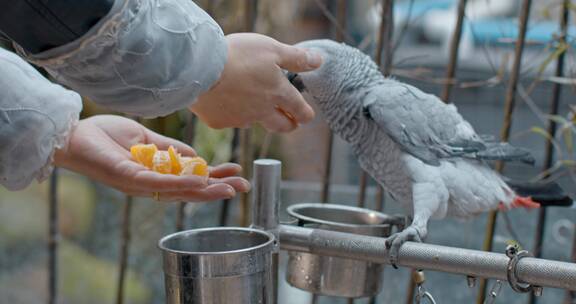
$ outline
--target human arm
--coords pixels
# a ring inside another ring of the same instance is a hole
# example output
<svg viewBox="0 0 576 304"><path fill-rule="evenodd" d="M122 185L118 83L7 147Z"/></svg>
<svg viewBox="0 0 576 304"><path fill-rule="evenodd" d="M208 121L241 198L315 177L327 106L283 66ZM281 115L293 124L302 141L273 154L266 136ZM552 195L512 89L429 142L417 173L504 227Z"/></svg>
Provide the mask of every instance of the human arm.
<svg viewBox="0 0 576 304"><path fill-rule="evenodd" d="M165 115L190 106L192 110L210 125L218 128L244 126L258 121L272 131L289 131L297 124L308 122L313 116L313 112L300 95L281 74L281 68L297 72L316 68L321 63L319 57L261 35L248 34L224 36L217 23L191 1L175 0L158 1L110 0L92 0L89 5L97 7L92 14L82 10L82 6L73 2L68 6L58 5L57 1L46 4L52 15L69 17L71 11L80 10L74 14L90 20L82 22L68 18L57 18L49 23L75 29L73 36L66 29L51 28L52 37L46 37L40 23L25 22L23 27L30 27L31 31L14 30L15 23L0 22L0 28L15 40L19 53L32 62L45 68L60 82L108 108L130 114L149 117ZM278 107L294 116L294 123L278 111ZM19 4L42 2L31 0ZM100 17L109 5L108 13ZM91 28L85 28L89 23L95 23ZM25 36L27 32L39 34ZM12 9L16 14L23 11ZM199 102L193 103L200 96Z"/></svg>
<svg viewBox="0 0 576 304"><path fill-rule="evenodd" d="M50 82L31 66L14 54L0 48L0 113L0 183L9 189L16 190L24 188L34 179L43 180L49 175L52 166L51 162L54 150L65 147L70 133L76 123L82 106L80 95Z"/></svg>
<svg viewBox="0 0 576 304"><path fill-rule="evenodd" d="M0 49L0 93L0 184L11 190L23 189L35 179L40 180L46 179L54 165L66 168L81 173L129 194L140 196L151 196L153 192L159 192L161 201L179 200L206 201L232 197L237 192L247 191L249 186L248 182L238 177L234 177L240 170L239 165L225 164L211 169L210 179L193 176L169 176L153 172L131 160L129 149L131 145L138 143L154 143L163 148L172 145L185 155L195 155L193 149L175 140L159 135L128 119L116 116L98 116L80 121L77 120L81 109L81 100L79 95L49 81L27 63L13 53Z"/></svg>

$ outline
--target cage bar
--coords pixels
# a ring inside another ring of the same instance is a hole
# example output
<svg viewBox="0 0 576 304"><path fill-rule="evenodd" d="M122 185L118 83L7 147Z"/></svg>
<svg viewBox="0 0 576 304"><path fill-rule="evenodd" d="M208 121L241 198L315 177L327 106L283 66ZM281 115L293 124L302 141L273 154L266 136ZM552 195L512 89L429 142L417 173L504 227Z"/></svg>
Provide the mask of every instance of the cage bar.
<svg viewBox="0 0 576 304"><path fill-rule="evenodd" d="M515 104L515 100L520 71L520 67L524 48L528 21L530 12L531 0L524 0L521 7L518 39L516 42L514 59L510 79L505 98L505 110L504 123L501 132L501 140L505 142L508 141L511 129L512 119ZM492 251L493 239L498 211L490 211L488 218L483 246L483 251ZM479 292L476 303L481 304L484 302L487 284L486 280L482 279L479 285ZM504 162L497 162L496 166L496 170L501 173L504 168Z"/></svg>
<svg viewBox="0 0 576 304"><path fill-rule="evenodd" d="M189 112L184 115L186 115L185 124L183 130L183 141L187 144L192 145L194 140L196 121L196 116L190 112ZM176 231L180 231L184 229L185 223L185 209L187 202L182 201L178 203L177 210L175 228Z"/></svg>
<svg viewBox="0 0 576 304"><path fill-rule="evenodd" d="M125 280L128 263L129 251L129 244L131 239L130 228L130 220L132 211L133 203L133 196L126 196L125 201L122 212L122 222L121 241L119 259L118 276L116 298L116 304L123 304L124 302Z"/></svg>
<svg viewBox="0 0 576 304"><path fill-rule="evenodd" d="M539 209L536 229L534 237L534 246L532 251L535 257L541 257L544 232L546 222L547 208L544 207ZM552 120L549 120L547 128L547 132L550 136L550 138L546 138L544 164L543 171L546 171L552 167L555 153L552 140L555 136L557 128L556 122ZM570 1L568 0L563 0L562 9L560 19L560 35L558 38L558 44L566 43ZM552 93L550 101L549 115L558 115L562 86L557 83L553 83ZM558 57L556 62L555 77L562 77L564 74L565 52L562 52ZM535 296L531 294L530 296L529 303L533 304L537 301ZM567 296L571 294L568 292Z"/></svg>
<svg viewBox="0 0 576 304"><path fill-rule="evenodd" d="M459 0L457 12L457 20L451 41L448 66L446 71L446 75L445 77L447 81L444 86L441 97L442 100L447 103L450 103L450 95L453 84L453 81L457 67L459 50L461 39L462 30L465 11L467 0Z"/></svg>
<svg viewBox="0 0 576 304"><path fill-rule="evenodd" d="M58 214L59 210L58 197L58 193L57 189L58 185L58 178L59 172L57 168L54 168L52 175L50 176L49 191L49 201L48 240L47 244L48 254L48 304L54 304L58 303L58 257L59 229L59 219Z"/></svg>

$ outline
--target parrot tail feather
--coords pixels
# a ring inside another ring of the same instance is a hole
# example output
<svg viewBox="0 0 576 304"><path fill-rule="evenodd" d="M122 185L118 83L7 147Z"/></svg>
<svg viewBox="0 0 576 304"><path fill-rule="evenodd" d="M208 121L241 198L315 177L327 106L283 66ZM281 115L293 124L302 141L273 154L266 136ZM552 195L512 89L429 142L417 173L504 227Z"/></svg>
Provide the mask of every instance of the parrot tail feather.
<svg viewBox="0 0 576 304"><path fill-rule="evenodd" d="M525 182L506 180L506 183L516 192L517 196L514 200L512 206L518 205L524 207L532 205L530 202L537 203L543 207L550 206L564 206L568 207L573 204L573 200L556 182Z"/></svg>
<svg viewBox="0 0 576 304"><path fill-rule="evenodd" d="M540 208L540 204L534 201L533 201L531 197L527 197L517 196L513 199L512 207L516 208L523 207L527 209L533 209Z"/></svg>
<svg viewBox="0 0 576 304"><path fill-rule="evenodd" d="M507 161L519 161L527 164L534 165L535 160L529 151L525 149L521 148L515 147L507 143L486 143L486 149L483 150L476 153L475 156L477 159L488 160L494 160Z"/></svg>
<svg viewBox="0 0 576 304"><path fill-rule="evenodd" d="M506 211L513 208L520 208L522 207L526 209L534 209L539 208L541 207L540 203L533 201L531 197L527 197L517 196L513 199L512 203L509 208L503 203L501 202L497 208L501 211Z"/></svg>

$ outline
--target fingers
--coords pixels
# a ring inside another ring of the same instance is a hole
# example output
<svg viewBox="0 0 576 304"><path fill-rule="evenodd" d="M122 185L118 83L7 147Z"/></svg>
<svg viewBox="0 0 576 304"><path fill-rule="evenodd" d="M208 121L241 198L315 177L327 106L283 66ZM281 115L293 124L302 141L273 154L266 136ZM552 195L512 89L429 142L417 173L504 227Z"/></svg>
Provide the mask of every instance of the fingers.
<svg viewBox="0 0 576 304"><path fill-rule="evenodd" d="M211 185L220 184L226 184L232 187L235 191L236 192L248 192L250 189L250 183L246 180L244 178L238 177L228 177L219 179L213 178L209 179L208 183Z"/></svg>
<svg viewBox="0 0 576 304"><path fill-rule="evenodd" d="M221 178L225 177L238 175L242 170L242 168L240 165L232 163L224 163L226 164L222 164L215 167L211 167L210 170L210 177L215 178Z"/></svg>
<svg viewBox="0 0 576 304"><path fill-rule="evenodd" d="M288 132L293 130L298 126L285 115L280 112L276 110L272 110L268 115L268 116L261 120L262 126L268 130L274 132Z"/></svg>
<svg viewBox="0 0 576 304"><path fill-rule="evenodd" d="M282 87L280 88L281 92L281 98L277 102L278 108L279 106L281 112L283 111L291 116L299 123L307 123L311 121L315 116L314 111L310 105L306 101L299 91L293 86L289 83L290 82L283 77Z"/></svg>
<svg viewBox="0 0 576 304"><path fill-rule="evenodd" d="M213 201L232 198L236 195L236 192L232 186L225 184L213 184L201 189L197 189L186 191L179 192L175 192L159 193L158 198L159 201L167 202L180 201L205 202Z"/></svg>
<svg viewBox="0 0 576 304"><path fill-rule="evenodd" d="M156 189L148 189L148 191L141 189L137 191L133 191L131 194L135 196L149 197L153 197L159 201L165 202L182 201L205 202L233 198L237 193L249 191L250 187L249 183L245 179L238 177L228 177L220 179L211 178L208 186L182 191L170 191L166 192L158 191L158 195L155 197L154 193Z"/></svg>
<svg viewBox="0 0 576 304"><path fill-rule="evenodd" d="M173 146L180 153L185 156L196 156L197 154L193 148L177 140L161 135L150 130L146 130L147 143L153 143L161 150L168 150L169 146Z"/></svg>
<svg viewBox="0 0 576 304"><path fill-rule="evenodd" d="M137 172L129 181L136 187L140 189L145 189L150 192L159 191L181 191L205 187L208 183L207 177L192 175L182 176L166 174L163 174L148 170L144 167L143 170Z"/></svg>
<svg viewBox="0 0 576 304"><path fill-rule="evenodd" d="M277 60L277 64L282 68L292 72L303 72L313 70L321 66L323 60L322 59L321 55L313 51L300 48L277 42L277 52L278 56Z"/></svg>

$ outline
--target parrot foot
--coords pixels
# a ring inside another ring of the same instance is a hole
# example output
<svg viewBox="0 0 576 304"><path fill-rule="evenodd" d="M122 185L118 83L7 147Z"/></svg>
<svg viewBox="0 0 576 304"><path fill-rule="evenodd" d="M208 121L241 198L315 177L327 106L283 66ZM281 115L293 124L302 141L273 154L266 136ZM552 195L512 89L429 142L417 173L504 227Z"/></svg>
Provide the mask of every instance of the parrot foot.
<svg viewBox="0 0 576 304"><path fill-rule="evenodd" d="M405 242L409 241L422 242L422 239L418 228L413 226L409 226L409 227L400 232L394 234L387 238L385 242L386 246L388 250L390 264L396 269L399 268L396 266L398 259L398 255L400 248Z"/></svg>

